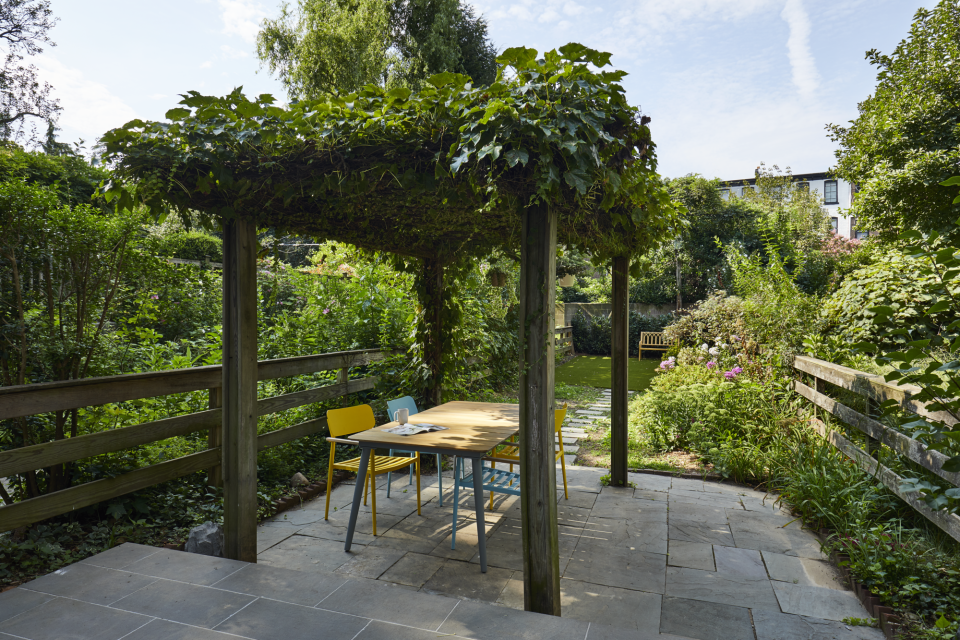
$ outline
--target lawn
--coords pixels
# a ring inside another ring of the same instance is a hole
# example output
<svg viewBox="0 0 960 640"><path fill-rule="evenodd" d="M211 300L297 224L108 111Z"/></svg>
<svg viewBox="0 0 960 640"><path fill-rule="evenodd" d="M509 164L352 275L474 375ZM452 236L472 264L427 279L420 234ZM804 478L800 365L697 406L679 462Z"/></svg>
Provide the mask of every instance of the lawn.
<svg viewBox="0 0 960 640"><path fill-rule="evenodd" d="M611 357L581 355L576 357L569 362L556 368L555 378L557 383L563 383L571 385L583 385L601 388L611 388ZM659 365L659 359L646 359L641 361L635 358L629 358L628 385L629 390L641 391L645 389L654 375L656 369Z"/></svg>

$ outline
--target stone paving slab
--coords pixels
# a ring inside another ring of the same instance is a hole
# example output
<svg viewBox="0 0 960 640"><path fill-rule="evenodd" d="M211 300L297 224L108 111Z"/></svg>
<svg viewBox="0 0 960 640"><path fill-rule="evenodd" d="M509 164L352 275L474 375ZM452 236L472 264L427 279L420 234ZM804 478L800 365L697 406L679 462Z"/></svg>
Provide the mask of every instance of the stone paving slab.
<svg viewBox="0 0 960 640"><path fill-rule="evenodd" d="M677 635L702 640L754 640L754 633L749 609L741 607L664 596L661 609L661 633Z"/></svg>
<svg viewBox="0 0 960 640"><path fill-rule="evenodd" d="M761 553L769 575L772 580L808 586L813 586L845 591L847 587L836 567L828 562L807 558L786 555L765 551Z"/></svg>
<svg viewBox="0 0 960 640"><path fill-rule="evenodd" d="M701 543L671 540L669 544L667 565L677 567L683 567L712 572L717 570L713 552L713 545Z"/></svg>
<svg viewBox="0 0 960 640"><path fill-rule="evenodd" d="M692 600L732 605L756 610L761 609L780 611L780 605L769 580L751 578L735 575L728 575L718 572L710 572L686 568L666 567L666 586L665 595Z"/></svg>
<svg viewBox="0 0 960 640"><path fill-rule="evenodd" d="M768 611L755 611L752 616L758 640L882 640L885 636L881 630L868 627L846 625L840 622Z"/></svg>
<svg viewBox="0 0 960 640"><path fill-rule="evenodd" d="M773 581L772 584L781 609L785 613L791 613L804 616L840 621L848 617L862 618L871 617L853 593L824 588Z"/></svg>
<svg viewBox="0 0 960 640"><path fill-rule="evenodd" d="M604 620L611 626L644 632L651 635L658 633L660 624L661 595L632 590L606 586L561 578L561 607L564 617L587 621Z"/></svg>
<svg viewBox="0 0 960 640"><path fill-rule="evenodd" d="M728 512L728 518L736 547L755 549L761 551L769 551L782 554L823 560L825 557L820 548L819 540L809 532L802 530L801 521L784 516L765 515L748 512Z"/></svg>

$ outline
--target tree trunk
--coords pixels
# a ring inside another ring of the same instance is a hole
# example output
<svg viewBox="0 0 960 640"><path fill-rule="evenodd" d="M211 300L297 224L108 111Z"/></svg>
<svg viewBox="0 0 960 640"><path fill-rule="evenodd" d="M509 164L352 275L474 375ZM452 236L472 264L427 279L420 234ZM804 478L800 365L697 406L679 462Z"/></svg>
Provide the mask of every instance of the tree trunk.
<svg viewBox="0 0 960 640"><path fill-rule="evenodd" d="M520 427L522 538L524 553L524 604L526 610L557 616L561 614L556 482L554 384L554 352L555 272L557 216L545 203L529 207L522 213L520 300L521 359L520 364Z"/></svg>
<svg viewBox="0 0 960 640"><path fill-rule="evenodd" d="M224 223L223 246L223 403L221 463L224 489L224 557L256 563L257 488L257 314L256 227L252 221L232 220Z"/></svg>
<svg viewBox="0 0 960 640"><path fill-rule="evenodd" d="M629 307L628 274L629 262L628 258L619 257L613 259L613 277L612 332L612 349L611 394L612 398L611 423L611 485L616 486L627 486L628 433L627 424L627 384L629 359Z"/></svg>

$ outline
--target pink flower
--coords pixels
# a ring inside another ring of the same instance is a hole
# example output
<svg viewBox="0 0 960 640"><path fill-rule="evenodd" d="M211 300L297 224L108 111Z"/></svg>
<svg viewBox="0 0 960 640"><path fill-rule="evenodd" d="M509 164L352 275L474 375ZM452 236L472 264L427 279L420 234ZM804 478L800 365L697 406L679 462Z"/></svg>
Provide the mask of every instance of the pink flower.
<svg viewBox="0 0 960 640"><path fill-rule="evenodd" d="M151 295L150 298L154 300L158 300L159 298L159 296L155 294L153 295Z"/></svg>
<svg viewBox="0 0 960 640"><path fill-rule="evenodd" d="M707 366L708 369L712 369L717 366L717 363L713 361L709 361L706 366Z"/></svg>
<svg viewBox="0 0 960 640"><path fill-rule="evenodd" d="M328 308L326 308L323 310L323 314L329 314L331 310Z"/></svg>

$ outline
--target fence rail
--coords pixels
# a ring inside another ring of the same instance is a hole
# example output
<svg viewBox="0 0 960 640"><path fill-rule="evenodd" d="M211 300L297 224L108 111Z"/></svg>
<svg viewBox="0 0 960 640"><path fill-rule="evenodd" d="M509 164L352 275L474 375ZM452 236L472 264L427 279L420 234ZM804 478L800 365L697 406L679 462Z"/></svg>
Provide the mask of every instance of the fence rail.
<svg viewBox="0 0 960 640"><path fill-rule="evenodd" d="M566 326L564 327L558 327L555 329L556 341L556 352L564 356L570 353L571 355L574 351L573 338L573 326Z"/></svg>
<svg viewBox="0 0 960 640"><path fill-rule="evenodd" d="M16 386L0 388L0 420L50 412L200 390L210 390L211 409L194 413L91 434L28 446L0 453L0 478L86 458L208 429L208 449L192 454L146 467L112 478L99 480L0 507L0 531L6 531L205 469L211 474L211 484L217 484L221 459L221 410L218 406L222 367L218 365L188 369ZM257 413L262 416L371 389L377 385L378 377L348 380L348 369L382 360L393 352L362 350L262 361L258 363L258 380L267 380L332 370L338 371L338 383L258 400ZM274 447L323 430L327 426L325 417L258 435L258 450Z"/></svg>
<svg viewBox="0 0 960 640"><path fill-rule="evenodd" d="M797 356L793 367L799 372L810 375L816 380L814 389L801 381L794 381L794 390L817 407L834 416L844 423L860 431L867 437L867 452L840 433L829 431L823 421L815 420L814 425L829 442L853 460L865 471L875 476L893 492L954 539L960 541L960 516L929 509L916 493L907 493L900 490L901 477L878 461L880 447L885 446L940 477L954 486L960 486L960 473L945 472L942 468L949 456L927 448L924 444L886 426L878 421L843 404L823 393L825 382L865 397L868 402L868 408L886 400L895 400L902 408L919 415L952 424L957 421L943 412L932 412L914 399L921 389L913 386L889 384L880 377L806 356Z"/></svg>

